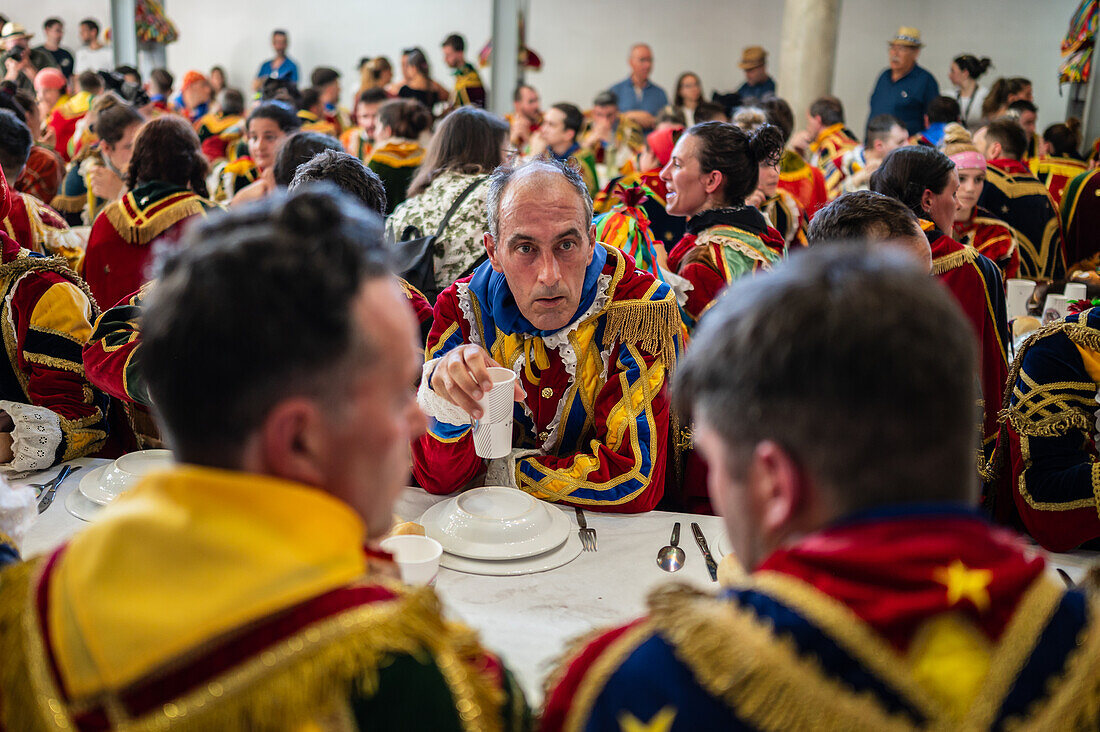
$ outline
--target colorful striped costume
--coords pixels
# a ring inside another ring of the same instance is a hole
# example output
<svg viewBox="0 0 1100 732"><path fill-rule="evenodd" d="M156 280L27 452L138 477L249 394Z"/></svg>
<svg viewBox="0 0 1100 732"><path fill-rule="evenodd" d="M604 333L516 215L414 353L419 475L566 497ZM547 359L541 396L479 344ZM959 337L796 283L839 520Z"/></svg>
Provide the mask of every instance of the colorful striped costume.
<svg viewBox="0 0 1100 732"><path fill-rule="evenodd" d="M956 220L953 227L953 238L961 244L975 249L998 265L1001 270L1004 279L1016 278L1019 272L1020 258L1016 235L1012 228L1005 222L979 206L975 206L967 220Z"/></svg>
<svg viewBox="0 0 1100 732"><path fill-rule="evenodd" d="M842 183L846 174L843 164L843 159L846 153L859 147L859 142L850 136L843 123L837 123L821 130L815 140L810 146L810 163L823 171L829 201L835 198L842 192Z"/></svg>

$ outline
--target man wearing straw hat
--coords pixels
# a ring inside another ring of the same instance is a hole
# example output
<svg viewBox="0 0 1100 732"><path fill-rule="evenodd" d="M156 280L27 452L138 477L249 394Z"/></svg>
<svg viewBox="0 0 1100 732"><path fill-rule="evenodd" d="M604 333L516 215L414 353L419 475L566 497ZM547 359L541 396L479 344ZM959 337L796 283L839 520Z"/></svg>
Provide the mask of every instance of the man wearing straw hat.
<svg viewBox="0 0 1100 732"><path fill-rule="evenodd" d="M774 95L776 90L775 82L768 74L766 65L767 59L767 52L760 46L752 46L744 48L739 67L744 71L746 81L738 88L737 93L741 98L743 104L748 104L755 100L760 100L770 95Z"/></svg>
<svg viewBox="0 0 1100 732"><path fill-rule="evenodd" d="M924 116L930 102L940 95L938 84L932 74L916 63L923 45L918 28L901 26L889 44L889 66L879 76L870 99L869 120L880 114L892 115L901 121L911 136L924 130Z"/></svg>

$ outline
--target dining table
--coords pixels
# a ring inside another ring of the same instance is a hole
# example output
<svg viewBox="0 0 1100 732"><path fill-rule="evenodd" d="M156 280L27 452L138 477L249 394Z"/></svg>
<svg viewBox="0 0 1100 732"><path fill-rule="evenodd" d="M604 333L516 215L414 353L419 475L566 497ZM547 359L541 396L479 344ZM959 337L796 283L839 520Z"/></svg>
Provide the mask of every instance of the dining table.
<svg viewBox="0 0 1100 732"><path fill-rule="evenodd" d="M655 510L639 514L619 514L585 511L588 526L596 531L597 551L582 551L574 560L554 570L516 576L482 576L441 568L433 584L448 617L478 630L483 646L498 654L515 675L532 707L542 704L545 681L570 642L597 629L623 624L645 613L647 595L656 588L674 581L708 592L718 592L718 584L710 578L702 553L692 535L691 522L698 523L716 560L729 546L722 517ZM27 558L50 552L89 524L66 510L66 497L79 487L80 479L94 468L111 462L103 459L80 458L67 463L79 467L58 489L53 503L28 530L20 551ZM1100 559L1100 552L1048 553L1035 546L1035 551L1045 554L1051 575L1061 568L1073 581L1081 580L1091 563ZM415 521L431 506L450 497L430 494L417 487L408 487L399 497L393 511L402 520ZM668 544L675 522L681 523L680 546L686 554L682 568L674 573L664 572L657 564L657 553ZM57 474L60 465L10 482L15 483L41 483ZM555 506L555 510L565 510L574 532L578 529L573 509Z"/></svg>

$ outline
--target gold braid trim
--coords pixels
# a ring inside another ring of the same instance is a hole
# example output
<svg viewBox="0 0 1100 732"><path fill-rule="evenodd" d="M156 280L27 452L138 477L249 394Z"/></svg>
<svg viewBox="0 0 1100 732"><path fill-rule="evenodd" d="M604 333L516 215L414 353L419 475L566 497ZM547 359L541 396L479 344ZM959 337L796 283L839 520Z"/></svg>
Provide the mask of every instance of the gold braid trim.
<svg viewBox="0 0 1100 732"><path fill-rule="evenodd" d="M68 213L77 213L82 211L85 207L87 203L87 196L82 194L73 196L69 195L58 194L51 199L50 206L56 210Z"/></svg>
<svg viewBox="0 0 1100 732"><path fill-rule="evenodd" d="M104 208L101 212L123 238L130 242L141 245L147 244L175 224L192 216L205 213L213 204L204 206L202 198L195 196L163 209L138 225L127 213L121 201L115 202Z"/></svg>
<svg viewBox="0 0 1100 732"><path fill-rule="evenodd" d="M766 619L683 585L673 585L656 590L649 597L651 623L672 646L678 659L690 668L699 686L734 710L738 717L756 729L780 732L797 729L912 730L916 721L905 715L890 713L871 692L854 693L849 687L825 674L816 658L800 655L793 639L776 635Z"/></svg>
<svg viewBox="0 0 1100 732"><path fill-rule="evenodd" d="M611 303L606 310L606 320L603 338L604 348L610 348L615 342L636 345L648 353L660 357L669 373L674 370L677 358L675 338L680 332L681 320L675 299L670 295L660 301L632 300Z"/></svg>
<svg viewBox="0 0 1100 732"><path fill-rule="evenodd" d="M1014 387L1020 373L1025 354L1038 340L1057 333L1064 333L1075 344L1100 352L1100 332L1084 324L1092 309L1080 312L1079 322L1073 323L1060 320L1042 327L1029 336L1021 346L1010 368L1002 400L1002 407L999 413L999 422L1003 423L1008 420L1010 401Z"/></svg>
<svg viewBox="0 0 1100 732"><path fill-rule="evenodd" d="M92 323L100 314L100 309L90 289L83 279L75 273L65 258L58 255L46 257L33 257L22 254L10 262L0 264L0 277L6 278L10 281L14 281L27 272L33 271L44 272L48 271L57 273L76 286L83 292L90 302L92 311Z"/></svg>
<svg viewBox="0 0 1100 732"><path fill-rule="evenodd" d="M113 727L130 730L215 729L284 730L336 711L354 691L368 696L378 690L378 671L388 656L429 653L445 679L464 729L473 732L500 730L504 694L478 666L480 652L475 632L441 620L439 599L426 587L393 600L364 605L315 623L153 711L139 719L113 718ZM24 703L3 706L5 727L22 730L75 729L52 681L33 617L33 564L15 565L0 576L0 652L4 660L0 673L4 696ZM121 705L110 695L105 695L104 707L115 716L121 715Z"/></svg>
<svg viewBox="0 0 1100 732"><path fill-rule="evenodd" d="M932 265L932 275L937 276L957 268L962 265L976 261L978 254L977 250L970 247L964 247L963 249L941 257L934 259Z"/></svg>

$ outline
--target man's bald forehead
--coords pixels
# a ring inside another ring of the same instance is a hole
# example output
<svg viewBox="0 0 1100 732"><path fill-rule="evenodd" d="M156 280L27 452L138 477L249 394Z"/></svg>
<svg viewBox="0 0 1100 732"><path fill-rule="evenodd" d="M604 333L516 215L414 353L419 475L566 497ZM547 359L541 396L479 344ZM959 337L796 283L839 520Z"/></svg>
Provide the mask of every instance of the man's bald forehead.
<svg viewBox="0 0 1100 732"><path fill-rule="evenodd" d="M652 50L647 44L643 43L639 43L632 46L630 52L632 56L636 54L639 50L643 50L647 52L652 56Z"/></svg>

